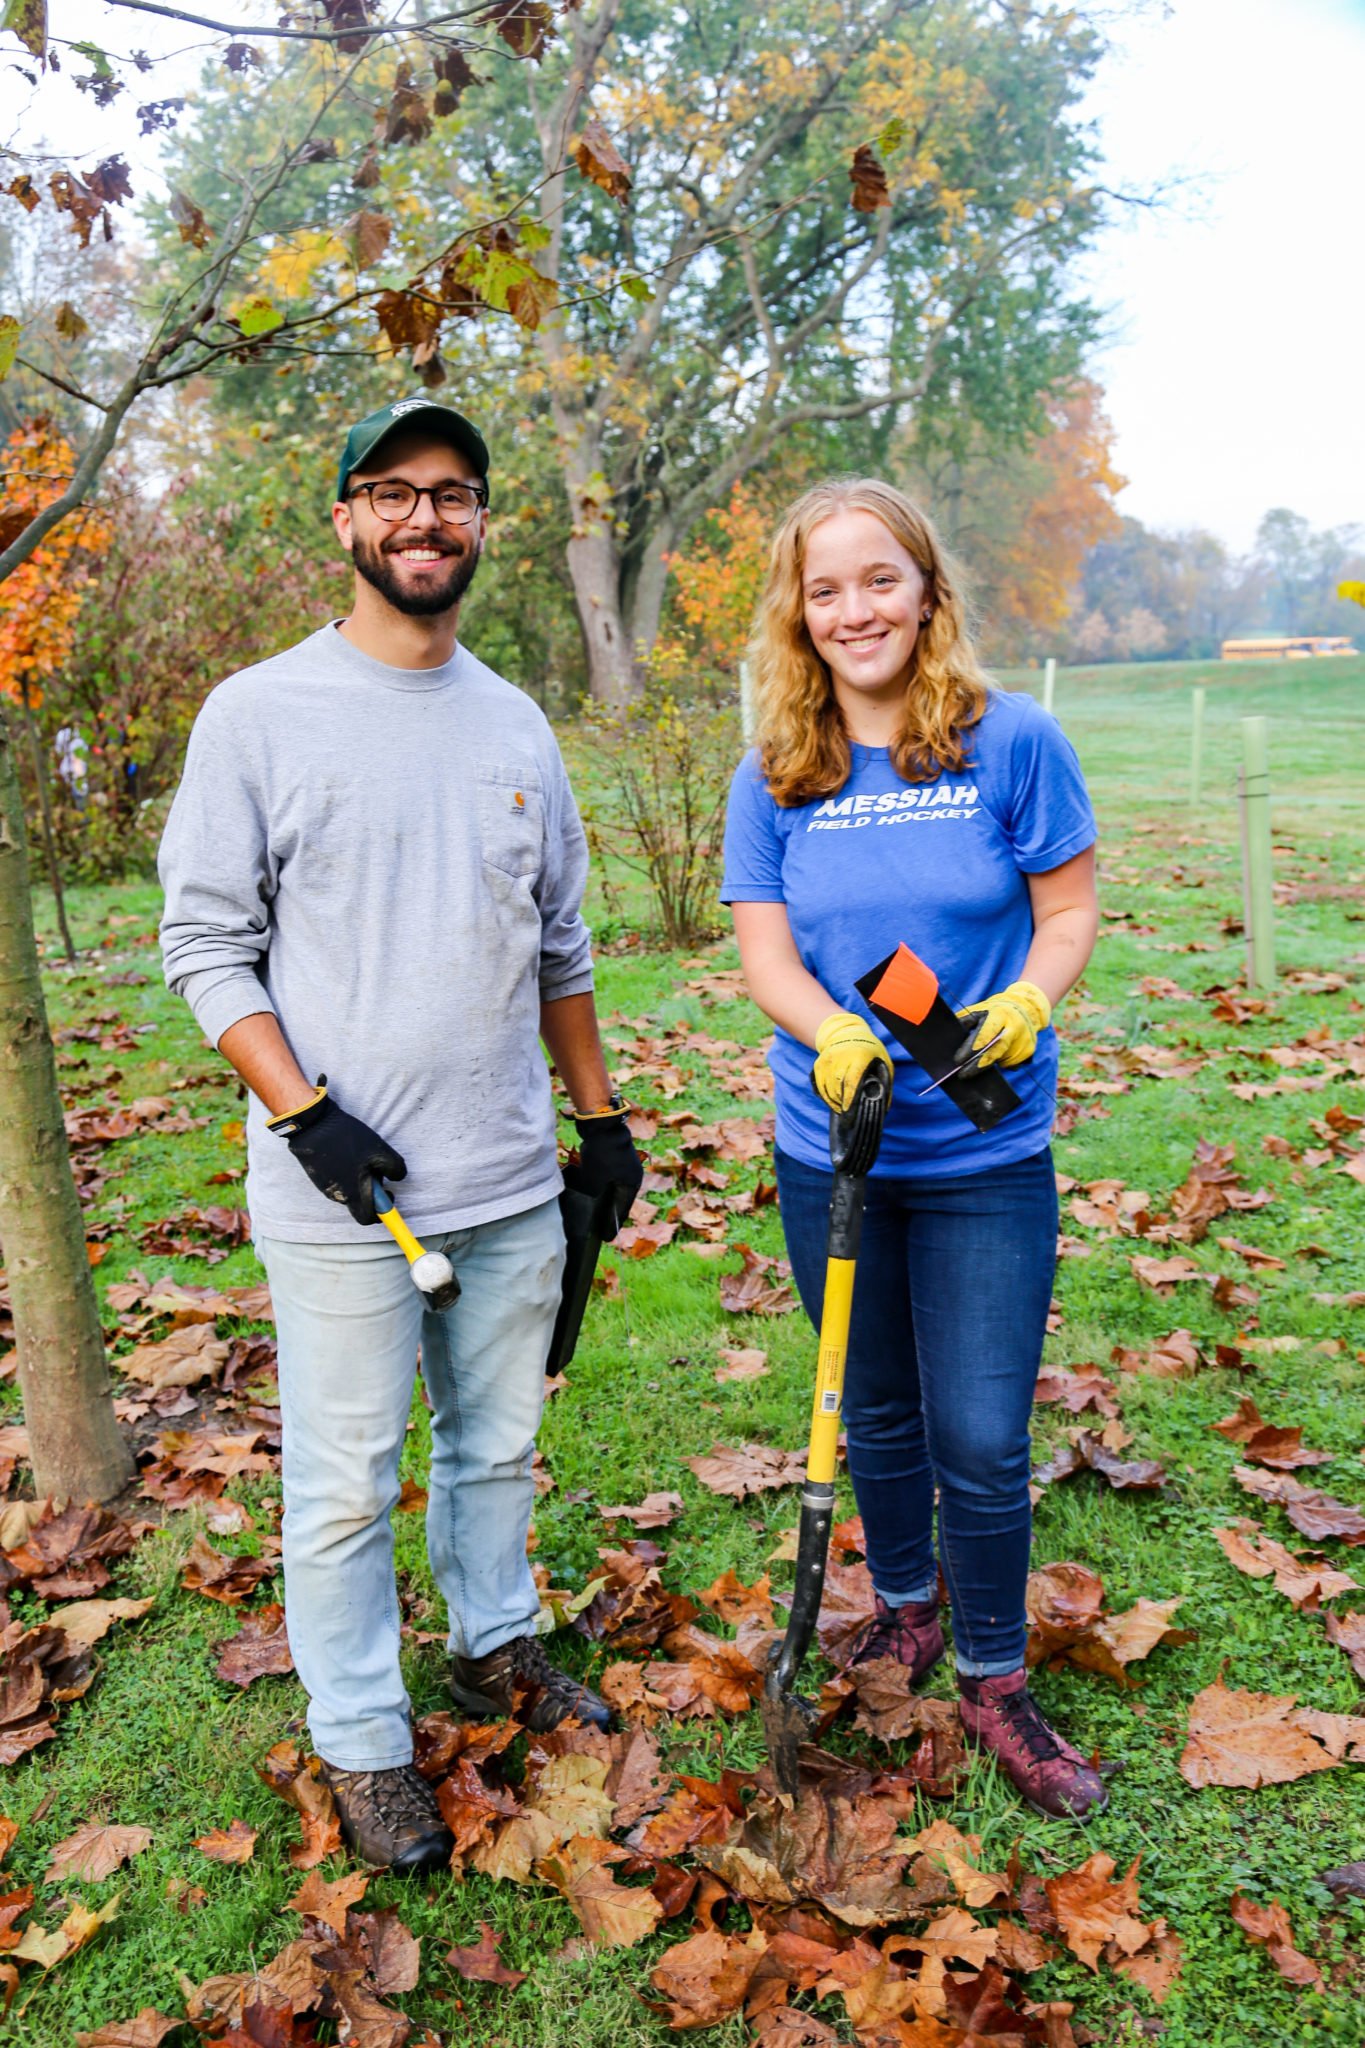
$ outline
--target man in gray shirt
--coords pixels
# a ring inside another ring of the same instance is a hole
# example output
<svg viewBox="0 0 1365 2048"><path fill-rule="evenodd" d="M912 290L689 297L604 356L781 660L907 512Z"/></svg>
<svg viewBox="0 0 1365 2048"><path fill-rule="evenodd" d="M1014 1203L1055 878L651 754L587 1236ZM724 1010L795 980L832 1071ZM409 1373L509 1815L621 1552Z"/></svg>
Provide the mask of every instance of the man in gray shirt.
<svg viewBox="0 0 1365 2048"><path fill-rule="evenodd" d="M604 1702L549 1663L535 1630L539 1602L526 1558L535 1435L564 1259L554 1110L542 1039L575 1105L584 1191L638 1190L642 1171L604 1064L593 999L589 936L579 910L587 870L585 839L553 734L536 705L458 645L457 617L486 533L489 455L478 431L455 410L416 397L383 408L351 429L341 463L333 523L356 571L351 615L215 688L199 713L161 848L165 976L249 1087L247 1203L275 1302L283 1425L284 1563L289 1641L310 1702L309 1723L351 1847L368 1861L417 1872L446 1861L452 1845L429 1788L414 1767L390 1527L419 1351L432 1416L427 1548L450 1614L453 1698L476 1716L517 1711L538 1731L570 1716L605 1726ZM375 1212L376 1179L400 1183L410 1228L452 1261L462 1292L452 1309L430 1311Z"/></svg>

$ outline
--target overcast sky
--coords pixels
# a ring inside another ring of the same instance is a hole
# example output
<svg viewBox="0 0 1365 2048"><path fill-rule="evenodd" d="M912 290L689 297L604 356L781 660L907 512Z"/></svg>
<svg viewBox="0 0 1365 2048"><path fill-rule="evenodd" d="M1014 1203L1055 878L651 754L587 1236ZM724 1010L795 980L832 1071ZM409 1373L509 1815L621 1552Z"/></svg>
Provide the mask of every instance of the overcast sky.
<svg viewBox="0 0 1365 2048"><path fill-rule="evenodd" d="M1117 47L1090 98L1115 182L1144 186L1179 171L1196 177L1195 191L1107 236L1086 274L1093 294L1111 310L1111 340L1095 364L1117 432L1117 466L1130 480L1120 507L1152 525L1205 525L1241 550L1265 508L1285 504L1321 527L1365 521L1365 281L1360 260L1365 181L1365 0L1159 0L1112 30Z"/></svg>
<svg viewBox="0 0 1365 2048"><path fill-rule="evenodd" d="M1120 506L1152 525L1208 527L1241 551L1266 508L1286 504L1320 527L1365 521L1365 345L1362 341L1361 207L1365 202L1365 0L1143 0L1110 21L1114 49L1085 105L1100 129L1111 184L1145 190L1178 176L1190 181L1155 212L1140 211L1109 233L1085 267L1085 283L1108 314L1106 340L1095 365L1117 433L1117 466L1130 481ZM161 67L100 116L63 79L46 81L38 102L51 147L76 155L98 134L100 155L122 148L144 190L154 146L138 138L132 104L192 86L197 67L189 60ZM119 14L93 0L51 0L55 33L166 52L194 41L194 32L150 16ZM15 138L15 118L27 97L10 72L0 72L0 138ZM268 20L270 1L221 0L220 19Z"/></svg>

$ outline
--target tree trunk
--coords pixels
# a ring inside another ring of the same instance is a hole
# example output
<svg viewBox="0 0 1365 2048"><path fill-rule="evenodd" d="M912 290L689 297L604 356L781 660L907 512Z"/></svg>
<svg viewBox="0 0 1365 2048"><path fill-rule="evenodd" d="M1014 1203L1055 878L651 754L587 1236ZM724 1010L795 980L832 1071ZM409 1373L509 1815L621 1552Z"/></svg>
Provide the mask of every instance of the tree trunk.
<svg viewBox="0 0 1365 2048"><path fill-rule="evenodd" d="M610 531L600 524L571 539L566 553L586 654L590 693L594 701L609 705L625 704L638 692L639 677L631 645L621 613L619 598L619 561Z"/></svg>
<svg viewBox="0 0 1365 2048"><path fill-rule="evenodd" d="M678 543L672 522L665 517L646 537L629 604L629 628L633 648L647 658L657 638L669 571L668 562Z"/></svg>
<svg viewBox="0 0 1365 2048"><path fill-rule="evenodd" d="M21 684L23 713L31 750L50 882L53 892L58 923L68 963L75 964L77 957L67 918L42 752L36 727L33 719L27 683Z"/></svg>
<svg viewBox="0 0 1365 2048"><path fill-rule="evenodd" d="M134 1464L115 1419L100 1321L87 1254L83 1222L69 1161L53 1051L47 1025L32 918L21 795L6 722L0 712L0 1232L17 1335L18 1365L36 1492L83 1501L109 1499L133 1477Z"/></svg>
<svg viewBox="0 0 1365 2048"><path fill-rule="evenodd" d="M639 676L621 605L621 564L610 502L602 502L603 482L596 443L584 417L559 399L553 407L561 447L564 481L572 522L567 561L583 638L591 698L602 705L622 705L638 692Z"/></svg>

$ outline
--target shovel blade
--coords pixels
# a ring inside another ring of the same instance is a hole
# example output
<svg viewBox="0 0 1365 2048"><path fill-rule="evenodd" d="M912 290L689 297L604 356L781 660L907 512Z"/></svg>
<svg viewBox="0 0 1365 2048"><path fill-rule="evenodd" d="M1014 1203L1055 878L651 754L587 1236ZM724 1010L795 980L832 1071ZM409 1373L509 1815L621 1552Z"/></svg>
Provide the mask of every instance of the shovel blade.
<svg viewBox="0 0 1365 2048"><path fill-rule="evenodd" d="M767 1750L778 1787L784 1796L795 1800L799 1789L799 1749L814 1738L819 1722L818 1710L812 1703L796 1693L781 1688L776 1671L770 1668L766 1677L760 1705Z"/></svg>

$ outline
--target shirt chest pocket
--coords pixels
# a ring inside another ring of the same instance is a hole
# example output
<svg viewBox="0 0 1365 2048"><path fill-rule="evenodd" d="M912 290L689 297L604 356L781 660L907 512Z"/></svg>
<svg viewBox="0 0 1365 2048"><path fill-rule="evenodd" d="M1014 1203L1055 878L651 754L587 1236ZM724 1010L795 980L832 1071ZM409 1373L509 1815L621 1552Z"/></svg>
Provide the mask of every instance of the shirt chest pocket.
<svg viewBox="0 0 1365 2048"><path fill-rule="evenodd" d="M476 803L481 856L485 866L517 880L535 876L541 868L543 853L543 799L541 789L528 779L518 779L513 770L479 771L476 784Z"/></svg>

